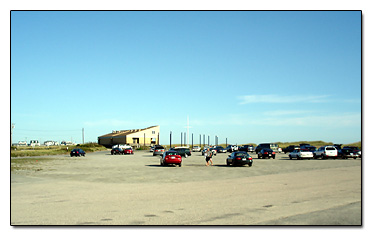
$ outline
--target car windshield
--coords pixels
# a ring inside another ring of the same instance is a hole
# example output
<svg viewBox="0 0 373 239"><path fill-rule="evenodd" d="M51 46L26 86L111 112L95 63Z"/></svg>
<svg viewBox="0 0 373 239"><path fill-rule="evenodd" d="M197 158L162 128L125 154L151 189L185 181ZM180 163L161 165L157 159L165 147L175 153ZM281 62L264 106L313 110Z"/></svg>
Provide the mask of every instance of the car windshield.
<svg viewBox="0 0 373 239"><path fill-rule="evenodd" d="M335 148L333 147L326 147L326 150L335 150Z"/></svg>
<svg viewBox="0 0 373 239"><path fill-rule="evenodd" d="M240 157L244 157L248 155L245 153L237 153L236 156Z"/></svg>
<svg viewBox="0 0 373 239"><path fill-rule="evenodd" d="M166 153L166 155L177 155L177 153L175 152L170 152Z"/></svg>

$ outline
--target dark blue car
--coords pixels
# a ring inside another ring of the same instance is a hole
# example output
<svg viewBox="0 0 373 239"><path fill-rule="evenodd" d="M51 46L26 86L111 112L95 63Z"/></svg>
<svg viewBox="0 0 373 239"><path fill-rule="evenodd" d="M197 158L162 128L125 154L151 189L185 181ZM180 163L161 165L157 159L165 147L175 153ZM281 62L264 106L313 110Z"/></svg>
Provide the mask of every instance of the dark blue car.
<svg viewBox="0 0 373 239"><path fill-rule="evenodd" d="M73 149L70 153L70 155L71 157L76 156L76 157L79 156L79 157L81 156L85 156L85 152L81 149Z"/></svg>

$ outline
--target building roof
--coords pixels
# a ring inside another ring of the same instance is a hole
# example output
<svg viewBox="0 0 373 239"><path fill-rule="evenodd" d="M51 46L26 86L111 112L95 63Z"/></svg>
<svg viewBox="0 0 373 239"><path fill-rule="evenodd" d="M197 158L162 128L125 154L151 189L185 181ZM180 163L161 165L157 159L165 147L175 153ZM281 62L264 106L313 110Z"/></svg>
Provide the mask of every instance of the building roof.
<svg viewBox="0 0 373 239"><path fill-rule="evenodd" d="M100 136L97 138L116 137L120 137L128 135L133 133L137 133L138 132L147 130L151 128L157 127L159 126L153 126L142 129L138 129L124 130L113 130L113 132L111 133Z"/></svg>

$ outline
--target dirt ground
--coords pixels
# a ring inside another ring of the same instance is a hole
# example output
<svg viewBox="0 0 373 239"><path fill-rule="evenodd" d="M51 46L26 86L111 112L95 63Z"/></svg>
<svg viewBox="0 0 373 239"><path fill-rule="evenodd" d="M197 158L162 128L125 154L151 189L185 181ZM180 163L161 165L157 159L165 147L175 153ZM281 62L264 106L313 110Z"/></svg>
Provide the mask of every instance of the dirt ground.
<svg viewBox="0 0 373 239"><path fill-rule="evenodd" d="M254 161L253 166L236 167L226 166L225 160L228 154L219 154L213 158L214 166L206 167L203 155L196 152L191 157L183 158L183 167L167 166L160 166L159 157L145 151L136 151L134 155L110 155L110 151L90 153L83 157L71 157L67 155L45 157L53 160L35 160L30 166L11 172L11 225L361 225L362 212L361 207L361 160L289 160L287 155L281 153L274 159L257 159L256 154L252 154Z"/></svg>

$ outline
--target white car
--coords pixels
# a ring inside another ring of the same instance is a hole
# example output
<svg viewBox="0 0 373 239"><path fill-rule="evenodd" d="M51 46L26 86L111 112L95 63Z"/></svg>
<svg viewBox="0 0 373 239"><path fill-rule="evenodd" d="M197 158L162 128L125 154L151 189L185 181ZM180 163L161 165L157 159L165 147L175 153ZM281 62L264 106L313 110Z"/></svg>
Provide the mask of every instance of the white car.
<svg viewBox="0 0 373 239"><path fill-rule="evenodd" d="M323 146L314 152L314 158L319 158L319 157L323 159L330 158L337 158L338 156L338 150L333 146Z"/></svg>
<svg viewBox="0 0 373 239"><path fill-rule="evenodd" d="M202 149L198 146L193 146L192 151L195 152L200 152L201 150Z"/></svg>
<svg viewBox="0 0 373 239"><path fill-rule="evenodd" d="M294 152L289 153L289 158L290 160L294 158L299 159L310 159L314 157L313 153L309 151L301 149L297 149L293 151Z"/></svg>

